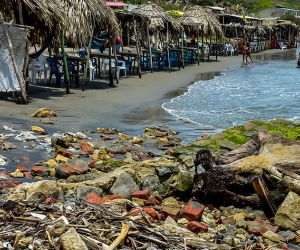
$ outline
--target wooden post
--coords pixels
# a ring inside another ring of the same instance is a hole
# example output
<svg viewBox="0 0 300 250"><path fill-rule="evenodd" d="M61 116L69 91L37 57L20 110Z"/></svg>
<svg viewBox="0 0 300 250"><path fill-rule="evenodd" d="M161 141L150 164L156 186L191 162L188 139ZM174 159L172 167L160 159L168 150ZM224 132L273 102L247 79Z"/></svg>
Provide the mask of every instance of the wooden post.
<svg viewBox="0 0 300 250"><path fill-rule="evenodd" d="M111 48L112 43L111 41L111 37L110 30L108 30L108 35L109 35L108 39L109 43L109 84L110 86L114 86L113 81L112 69L111 64L111 58L112 60L111 55L112 57Z"/></svg>
<svg viewBox="0 0 300 250"><path fill-rule="evenodd" d="M198 67L200 63L199 54L199 26L197 26L197 59ZM202 48L201 46L203 52L203 41L202 43Z"/></svg>
<svg viewBox="0 0 300 250"><path fill-rule="evenodd" d="M62 27L61 32L61 47L63 59L63 64L64 76L64 80L66 87L66 94L70 94L70 80L69 75L68 64L64 47L65 45L64 34L64 30ZM79 70L78 68L77 70ZM57 76L58 78L58 75Z"/></svg>
<svg viewBox="0 0 300 250"><path fill-rule="evenodd" d="M202 46L201 50L202 58L202 62L204 62L204 52L203 48L204 38L204 26L205 25L201 24L202 36Z"/></svg>
<svg viewBox="0 0 300 250"><path fill-rule="evenodd" d="M22 2L23 1L19 0L17 2L18 5L19 17L20 24L24 25L22 24L24 24L23 17L23 7L22 9L23 5L22 7Z"/></svg>
<svg viewBox="0 0 300 250"><path fill-rule="evenodd" d="M167 42L167 45L166 43L167 49L166 47L167 55L168 64L169 70L169 74L170 72L170 59L169 50L168 45L169 47L168 33L168 20L167 23L167 37L166 35L167 39L166 38Z"/></svg>
<svg viewBox="0 0 300 250"><path fill-rule="evenodd" d="M3 29L8 42L10 55L16 75L17 79L19 83L21 94L21 103L23 104L27 104L28 101L27 98L24 85L24 78L23 81L19 73L17 65L15 59L13 50L13 46L6 26L6 23L4 23L4 19L3 18L2 13L0 13L0 21L2 24Z"/></svg>
<svg viewBox="0 0 300 250"><path fill-rule="evenodd" d="M181 62L184 70L184 48L183 50L184 42L184 32L185 32L183 29L182 36L182 42L181 43L182 49Z"/></svg>
<svg viewBox="0 0 300 250"><path fill-rule="evenodd" d="M92 25L91 36L89 40L88 49L86 59L86 64L84 70L84 82L82 88L83 92L84 90L84 88L87 84L87 72L89 68L90 54L91 46L93 38L94 30L94 26L93 27ZM89 72L90 74L92 73L90 72Z"/></svg>
<svg viewBox="0 0 300 250"><path fill-rule="evenodd" d="M140 55L139 42L137 33L136 28L136 20L135 20L133 15L133 20L134 32L136 40L136 49L138 57L137 60L137 66L138 70L139 78L141 78L141 74L140 61Z"/></svg>
<svg viewBox="0 0 300 250"><path fill-rule="evenodd" d="M151 73L153 73L152 57L151 45L150 41L150 37L148 23L146 23L147 30L148 44L149 49L150 63Z"/></svg>

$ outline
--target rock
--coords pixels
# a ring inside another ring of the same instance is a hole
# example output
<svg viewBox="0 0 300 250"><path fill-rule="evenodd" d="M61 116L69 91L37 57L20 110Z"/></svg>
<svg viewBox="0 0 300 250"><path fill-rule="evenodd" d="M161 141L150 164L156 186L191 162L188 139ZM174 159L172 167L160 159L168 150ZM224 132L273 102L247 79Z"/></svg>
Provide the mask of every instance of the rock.
<svg viewBox="0 0 300 250"><path fill-rule="evenodd" d="M81 238L74 228L70 228L67 232L61 235L60 240L61 245L63 250L88 250L87 246L86 245Z"/></svg>
<svg viewBox="0 0 300 250"><path fill-rule="evenodd" d="M61 235L65 232L66 228L66 226L63 220L60 220L55 223L55 224L48 228L48 231L50 235L54 238Z"/></svg>
<svg viewBox="0 0 300 250"><path fill-rule="evenodd" d="M49 159L46 163L47 166L50 167L57 167L58 165L58 163L53 159Z"/></svg>
<svg viewBox="0 0 300 250"><path fill-rule="evenodd" d="M130 136L123 133L119 133L119 139L123 141L126 141L131 139Z"/></svg>
<svg viewBox="0 0 300 250"><path fill-rule="evenodd" d="M225 148L231 150L237 149L240 145L230 141L224 141L220 140L219 142L218 140L218 145L223 148Z"/></svg>
<svg viewBox="0 0 300 250"><path fill-rule="evenodd" d="M24 249L28 248L29 245L32 244L33 240L33 237L24 237L24 234L22 233L17 233L13 247L15 248L13 249Z"/></svg>
<svg viewBox="0 0 300 250"><path fill-rule="evenodd" d="M226 137L228 135L224 133L217 133L213 135L212 135L210 139L213 140L220 140Z"/></svg>
<svg viewBox="0 0 300 250"><path fill-rule="evenodd" d="M139 137L134 136L131 140L132 143L134 144L138 144L139 145L143 144L143 139L137 138Z"/></svg>
<svg viewBox="0 0 300 250"><path fill-rule="evenodd" d="M11 177L18 178L23 178L24 176L24 174L18 169L16 169L15 172L13 172L9 174Z"/></svg>
<svg viewBox="0 0 300 250"><path fill-rule="evenodd" d="M85 171L86 172L87 172L91 169L90 168L87 162L83 160L79 159L80 160L77 160L75 165L79 167Z"/></svg>
<svg viewBox="0 0 300 250"><path fill-rule="evenodd" d="M32 131L39 134L43 135L47 135L47 130L46 132L43 128L36 126L32 126L30 129L30 131Z"/></svg>
<svg viewBox="0 0 300 250"><path fill-rule="evenodd" d="M285 230L290 230L294 231L299 229L300 217L300 196L295 193L291 191L290 191L281 205L275 215L274 220L274 224Z"/></svg>
<svg viewBox="0 0 300 250"><path fill-rule="evenodd" d="M116 179L109 191L110 194L118 194L124 198L129 199L131 198L131 193L139 190L139 187L138 186L131 177L131 176L126 173L126 172L119 170L120 171L116 170L118 171L113 171L114 174L116 174Z"/></svg>
<svg viewBox="0 0 300 250"><path fill-rule="evenodd" d="M248 121L244 124L244 128L247 132L249 130L253 130L257 125L256 124L251 122L252 121Z"/></svg>
<svg viewBox="0 0 300 250"><path fill-rule="evenodd" d="M162 208L161 212L162 216L162 219L166 219L169 216L176 221L179 219L180 215L180 205L179 205L177 200L172 197L167 197L169 198L164 199L162 203Z"/></svg>
<svg viewBox="0 0 300 250"><path fill-rule="evenodd" d="M60 154L57 154L56 159L57 162L64 162L64 163L68 162L69 158L64 156Z"/></svg>
<svg viewBox="0 0 300 250"><path fill-rule="evenodd" d="M160 192L160 182L158 176L154 174L148 174L143 177L141 185L143 190L146 190L145 189L150 191L150 195L151 194L156 191Z"/></svg>
<svg viewBox="0 0 300 250"><path fill-rule="evenodd" d="M166 175L168 175L174 173L178 173L179 171L178 167L176 166L159 166L155 169L158 176L162 177Z"/></svg>
<svg viewBox="0 0 300 250"><path fill-rule="evenodd" d="M127 153L127 146L123 144L119 144L117 145L112 145L107 147L107 151L112 153L115 154L122 154L122 155Z"/></svg>
<svg viewBox="0 0 300 250"><path fill-rule="evenodd" d="M262 236L262 237L264 241L267 239L273 242L278 243L282 241L284 241L283 237L278 234L275 233L271 231L269 231L265 232Z"/></svg>
<svg viewBox="0 0 300 250"><path fill-rule="evenodd" d="M46 198L51 197L56 199L59 197L60 191L57 185L56 181L52 181L46 180L48 181L42 181L30 183L23 183L11 189L10 190L8 194L6 195L6 199L13 200L25 200L25 190L27 190L28 198L29 199L32 194L37 193L35 192L42 193Z"/></svg>
<svg viewBox="0 0 300 250"><path fill-rule="evenodd" d="M40 108L40 109L31 114L30 116L33 117L43 118L48 117L54 117L52 116L56 117L57 115L54 111L48 108Z"/></svg>

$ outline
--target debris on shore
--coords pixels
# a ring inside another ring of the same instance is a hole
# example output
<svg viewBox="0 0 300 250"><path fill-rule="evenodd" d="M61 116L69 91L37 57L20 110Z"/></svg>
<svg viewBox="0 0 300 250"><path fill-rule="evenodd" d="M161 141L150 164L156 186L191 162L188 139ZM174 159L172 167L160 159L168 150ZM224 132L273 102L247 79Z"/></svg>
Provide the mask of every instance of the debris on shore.
<svg viewBox="0 0 300 250"><path fill-rule="evenodd" d="M286 163L287 158L281 158L284 147L278 147L279 139L273 140L268 133L268 125L257 124L253 121L245 124L242 129L235 127L213 136L203 135L187 145L182 145L177 132L160 126L146 128L142 136L130 136L113 129L98 128L94 131L58 133L51 136L42 128L37 126L27 131L19 131L4 125L5 133L0 134L0 144L3 151L0 155L0 165L5 168L0 171L1 215L0 249L145 249L149 250L170 249L244 249L248 250L263 249L300 249L300 233L298 225L300 209L300 199L295 188L286 189L284 193L275 194L276 189L271 190L271 196L279 207L274 217L270 218L264 212L250 180L257 174L262 177L264 172L276 173L272 167L280 165L279 171L286 166L285 172L291 170L291 164ZM240 170L240 180L250 178L245 192L232 182L220 182L217 175L213 175L216 190L224 184L227 193L231 192L241 199L241 195L248 193L256 203L236 203L237 199L215 195L213 199L206 199L205 176L230 166L239 169L240 164L247 168L245 176ZM244 157L224 165L225 160L245 145L250 145L254 135L272 144L262 143L269 153L271 148L274 155L261 154L256 160ZM209 150L212 154L211 161L222 162L223 166L211 166L199 163L195 166L196 153L203 149ZM29 154L45 154L35 163L27 155L18 159L10 153L21 149ZM299 127L291 123L278 121L274 127L279 128L281 123L284 127ZM295 141L285 143L290 149L297 148L299 143ZM290 156L294 163L297 158L290 150L284 157ZM262 157L276 160L263 165ZM17 161L18 165L13 170L8 167ZM199 182L199 175L205 181ZM275 149L282 153L276 155Z"/></svg>

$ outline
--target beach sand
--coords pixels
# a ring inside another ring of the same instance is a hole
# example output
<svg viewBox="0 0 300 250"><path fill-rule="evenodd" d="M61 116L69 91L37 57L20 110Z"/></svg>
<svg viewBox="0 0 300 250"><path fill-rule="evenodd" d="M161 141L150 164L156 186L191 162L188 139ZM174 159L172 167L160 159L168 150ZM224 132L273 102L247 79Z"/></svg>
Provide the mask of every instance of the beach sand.
<svg viewBox="0 0 300 250"><path fill-rule="evenodd" d="M186 140L194 140L196 136L200 136L206 131L199 131L197 124L193 124L189 122L177 119L161 108L163 103L187 91L187 87L197 81L210 79L229 69L242 66L242 55L237 56L218 57L218 61L215 61L215 57L211 57L211 61L192 65L188 65L183 69L173 68L170 74L165 67L165 71L143 72L141 79L137 75L121 77L118 84L115 81L115 87L109 87L107 79L101 78L97 78L86 87L84 92L75 86L71 86L71 94L65 94L65 85L62 83L60 88L55 87L55 79L52 80L51 87L44 83L43 79L35 85L30 84L29 91L30 102L26 105L17 104L15 100L10 97L11 95L4 93L0 94L1 124L9 126L18 129L29 130L32 125L37 125L42 127L51 133L56 131L67 132L75 132L85 130L94 130L98 127L107 128L115 128L121 132L127 133L132 136L142 134L146 126L166 125L170 129L178 130L184 134ZM54 125L41 124L39 118L30 117L30 114L40 108L49 108L55 111L58 116L53 118L59 122ZM268 50L252 55L255 63L256 54L260 56L267 53L285 53L281 50ZM251 64L246 67L252 67Z"/></svg>

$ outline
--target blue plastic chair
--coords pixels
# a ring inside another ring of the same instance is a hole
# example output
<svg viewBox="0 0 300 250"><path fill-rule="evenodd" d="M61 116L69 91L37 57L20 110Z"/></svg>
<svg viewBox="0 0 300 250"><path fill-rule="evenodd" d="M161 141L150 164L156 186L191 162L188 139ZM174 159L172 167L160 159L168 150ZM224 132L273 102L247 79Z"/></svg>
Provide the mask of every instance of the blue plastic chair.
<svg viewBox="0 0 300 250"><path fill-rule="evenodd" d="M149 70L150 66L150 60L149 56L140 56L140 64L142 67L143 70L145 68L145 64L147 64L147 67Z"/></svg>
<svg viewBox="0 0 300 250"><path fill-rule="evenodd" d="M50 74L49 85L50 85L53 73L56 77L56 86L59 87L60 87L61 77L63 76L63 72L62 71L61 73L59 68L63 65L56 59L48 57L47 60L48 63L50 68Z"/></svg>

